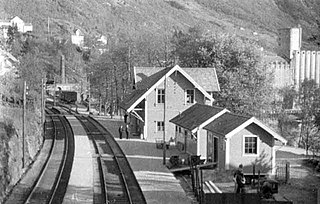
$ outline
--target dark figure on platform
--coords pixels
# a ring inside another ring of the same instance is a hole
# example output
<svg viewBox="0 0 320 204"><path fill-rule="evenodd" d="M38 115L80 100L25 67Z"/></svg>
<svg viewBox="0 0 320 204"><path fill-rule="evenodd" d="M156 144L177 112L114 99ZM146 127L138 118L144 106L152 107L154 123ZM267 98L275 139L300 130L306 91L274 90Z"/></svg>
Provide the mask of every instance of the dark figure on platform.
<svg viewBox="0 0 320 204"><path fill-rule="evenodd" d="M244 189L245 179L243 172L243 166L244 165L240 164L238 169L236 170L234 174L235 188L236 193L245 193Z"/></svg>
<svg viewBox="0 0 320 204"><path fill-rule="evenodd" d="M124 116L124 123L127 123L128 121L128 116L127 112Z"/></svg>
<svg viewBox="0 0 320 204"><path fill-rule="evenodd" d="M272 185L267 181L265 181L262 186L261 188L261 192L263 197L264 198L268 199L273 197L272 194Z"/></svg>
<svg viewBox="0 0 320 204"><path fill-rule="evenodd" d="M122 139L123 130L123 126L121 124L118 131L119 131L119 138Z"/></svg>
<svg viewBox="0 0 320 204"><path fill-rule="evenodd" d="M129 124L126 124L126 129L125 127L126 135L126 139L128 139L129 138L130 130Z"/></svg>

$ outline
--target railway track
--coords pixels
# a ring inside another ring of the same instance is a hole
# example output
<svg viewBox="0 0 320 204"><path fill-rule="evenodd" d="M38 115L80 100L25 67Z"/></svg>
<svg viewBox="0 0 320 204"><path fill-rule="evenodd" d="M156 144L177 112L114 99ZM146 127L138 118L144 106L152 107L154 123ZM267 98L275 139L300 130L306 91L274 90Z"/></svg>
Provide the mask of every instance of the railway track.
<svg viewBox="0 0 320 204"><path fill-rule="evenodd" d="M36 161L32 166L32 167L14 189L8 199L5 203L9 204L30 203L61 203L67 186L73 160L74 147L72 130L68 122L64 117L60 115L54 110L46 109L46 130L44 145L42 150Z"/></svg>
<svg viewBox="0 0 320 204"><path fill-rule="evenodd" d="M94 200L102 200L103 203L118 203L141 204L146 203L146 201L140 187L130 166L127 160L125 155L118 144L110 133L99 123L91 117L76 115L77 119L79 120L86 131L89 138L92 142L95 149L95 156L96 156L100 173L100 184L101 189L100 194L100 198Z"/></svg>

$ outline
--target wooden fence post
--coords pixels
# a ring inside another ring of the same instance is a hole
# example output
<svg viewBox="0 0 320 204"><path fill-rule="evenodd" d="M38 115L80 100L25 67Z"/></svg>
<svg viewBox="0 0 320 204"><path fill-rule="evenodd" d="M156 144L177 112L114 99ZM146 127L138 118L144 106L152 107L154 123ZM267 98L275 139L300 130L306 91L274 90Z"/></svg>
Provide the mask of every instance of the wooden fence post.
<svg viewBox="0 0 320 204"><path fill-rule="evenodd" d="M288 182L290 178L290 164L288 161L286 164L285 171L286 169L285 176L285 183L289 183Z"/></svg>

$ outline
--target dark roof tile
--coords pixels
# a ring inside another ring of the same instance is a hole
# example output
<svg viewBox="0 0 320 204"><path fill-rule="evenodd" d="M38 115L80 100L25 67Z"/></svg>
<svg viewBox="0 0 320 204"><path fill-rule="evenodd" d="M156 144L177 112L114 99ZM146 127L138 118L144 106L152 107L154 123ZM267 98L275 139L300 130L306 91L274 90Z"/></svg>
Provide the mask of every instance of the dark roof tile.
<svg viewBox="0 0 320 204"><path fill-rule="evenodd" d="M192 130L208 120L223 110L224 108L199 104L197 103L192 106L177 116L170 120L170 122L187 129Z"/></svg>
<svg viewBox="0 0 320 204"><path fill-rule="evenodd" d="M204 129L205 129L218 134L221 135L225 136L226 135L245 122L251 118L249 117L243 116L228 112L227 112L204 127Z"/></svg>

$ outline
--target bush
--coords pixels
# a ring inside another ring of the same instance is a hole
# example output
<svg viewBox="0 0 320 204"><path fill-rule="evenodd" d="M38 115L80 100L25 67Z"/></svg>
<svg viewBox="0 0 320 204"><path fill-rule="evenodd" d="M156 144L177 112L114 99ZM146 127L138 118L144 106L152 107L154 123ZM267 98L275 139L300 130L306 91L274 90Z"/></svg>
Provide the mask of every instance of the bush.
<svg viewBox="0 0 320 204"><path fill-rule="evenodd" d="M168 4L173 7L180 10L185 10L185 7L177 2L175 1L167 1Z"/></svg>
<svg viewBox="0 0 320 204"><path fill-rule="evenodd" d="M10 119L6 118L4 121L5 125L4 124L4 128L7 134L8 139L9 138L14 135L15 135L16 131L14 127L14 125L12 119Z"/></svg>

